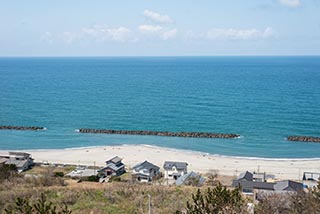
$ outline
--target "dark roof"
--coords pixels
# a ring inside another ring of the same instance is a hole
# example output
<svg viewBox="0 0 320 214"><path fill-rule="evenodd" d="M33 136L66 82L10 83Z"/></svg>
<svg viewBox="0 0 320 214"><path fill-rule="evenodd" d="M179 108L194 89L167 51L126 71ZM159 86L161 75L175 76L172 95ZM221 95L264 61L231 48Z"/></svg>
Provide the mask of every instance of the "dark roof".
<svg viewBox="0 0 320 214"><path fill-rule="evenodd" d="M124 164L116 165L113 163L109 163L107 166L101 169L102 170L110 169L114 171L117 171L125 167L125 165Z"/></svg>
<svg viewBox="0 0 320 214"><path fill-rule="evenodd" d="M243 179L248 181L252 181L253 179L253 174L250 172L246 171L246 172L241 173L236 180L240 180Z"/></svg>
<svg viewBox="0 0 320 214"><path fill-rule="evenodd" d="M121 158L117 156L116 156L111 159L106 161L108 164L110 162L117 163L122 161L122 158Z"/></svg>
<svg viewBox="0 0 320 214"><path fill-rule="evenodd" d="M157 170L161 169L157 166L145 160L145 161L141 163L134 166L133 169L137 170L146 169L148 170L153 169Z"/></svg>
<svg viewBox="0 0 320 214"><path fill-rule="evenodd" d="M303 184L301 183L289 180L282 180L284 181L279 181L274 185L274 189L277 191L299 191L303 189Z"/></svg>
<svg viewBox="0 0 320 214"><path fill-rule="evenodd" d="M171 169L175 166L178 170L183 170L187 169L188 163L184 162L177 162L169 161L165 161L163 168L166 170L170 170Z"/></svg>
<svg viewBox="0 0 320 214"><path fill-rule="evenodd" d="M243 180L237 180L233 181L233 187L238 187L240 185L242 189L257 189L270 190L274 190L274 187L275 183L262 182L258 182Z"/></svg>

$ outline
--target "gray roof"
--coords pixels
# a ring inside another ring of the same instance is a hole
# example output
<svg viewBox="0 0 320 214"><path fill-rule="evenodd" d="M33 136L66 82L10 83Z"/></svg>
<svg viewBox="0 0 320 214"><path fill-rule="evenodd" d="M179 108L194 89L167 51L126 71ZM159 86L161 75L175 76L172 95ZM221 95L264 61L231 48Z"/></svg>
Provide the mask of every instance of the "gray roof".
<svg viewBox="0 0 320 214"><path fill-rule="evenodd" d="M289 180L282 180L284 181L279 181L274 185L274 189L277 191L299 191L303 189L303 184L301 183Z"/></svg>
<svg viewBox="0 0 320 214"><path fill-rule="evenodd" d="M247 171L242 173L238 176L237 180L239 180L243 179L248 181L252 181L253 179L253 174L250 172Z"/></svg>
<svg viewBox="0 0 320 214"><path fill-rule="evenodd" d="M157 166L145 160L145 161L141 163L134 166L133 169L136 170L146 169L148 170L153 169L157 170L161 169Z"/></svg>
<svg viewBox="0 0 320 214"><path fill-rule="evenodd" d="M27 165L28 160L16 160L10 159L5 163L8 164L12 164L16 165L17 168L21 168L25 166L26 163Z"/></svg>
<svg viewBox="0 0 320 214"><path fill-rule="evenodd" d="M203 184L205 180L202 176L192 171L193 172L191 172L179 177L176 181L176 185L180 185L187 184L188 180L192 178L198 178L199 180L199 185Z"/></svg>
<svg viewBox="0 0 320 214"><path fill-rule="evenodd" d="M9 152L9 155L12 156L21 157L25 158L29 158L31 155L31 154L23 152Z"/></svg>
<svg viewBox="0 0 320 214"><path fill-rule="evenodd" d="M274 190L274 187L275 183L262 182L258 182L243 180L237 180L233 181L233 186L236 187L241 186L241 189L257 189L270 190Z"/></svg>
<svg viewBox="0 0 320 214"><path fill-rule="evenodd" d="M187 169L188 163L184 162L179 162L169 161L165 161L164 164L163 168L166 170L170 170L171 169L175 166L177 169L178 170L183 170Z"/></svg>
<svg viewBox="0 0 320 214"><path fill-rule="evenodd" d="M117 156L116 156L111 159L106 161L106 162L110 162L117 163L122 161L122 158L121 158Z"/></svg>
<svg viewBox="0 0 320 214"><path fill-rule="evenodd" d="M104 170L108 168L112 169L113 171L117 171L125 167L125 165L123 164L118 165L118 166L113 163L108 163L110 164L106 164L108 165L100 170Z"/></svg>

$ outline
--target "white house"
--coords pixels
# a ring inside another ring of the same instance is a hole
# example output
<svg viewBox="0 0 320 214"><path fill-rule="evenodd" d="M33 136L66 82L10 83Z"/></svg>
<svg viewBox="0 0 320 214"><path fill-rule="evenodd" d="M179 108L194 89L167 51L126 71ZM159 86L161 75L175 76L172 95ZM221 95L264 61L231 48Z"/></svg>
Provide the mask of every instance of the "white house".
<svg viewBox="0 0 320 214"><path fill-rule="evenodd" d="M165 161L163 168L164 168L164 177L167 179L172 179L177 180L179 177L184 175L187 174L187 169L188 163L184 162L177 162L169 161Z"/></svg>
<svg viewBox="0 0 320 214"><path fill-rule="evenodd" d="M132 178L138 181L143 182L148 182L152 181L154 177L158 175L160 172L160 167L157 166L147 161L145 161L141 163L136 165L133 167Z"/></svg>

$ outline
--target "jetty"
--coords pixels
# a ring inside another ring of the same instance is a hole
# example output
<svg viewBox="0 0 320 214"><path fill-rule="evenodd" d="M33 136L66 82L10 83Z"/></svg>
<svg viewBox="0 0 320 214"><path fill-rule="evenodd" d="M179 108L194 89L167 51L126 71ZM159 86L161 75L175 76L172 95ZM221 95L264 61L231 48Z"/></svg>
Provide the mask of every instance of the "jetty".
<svg viewBox="0 0 320 214"><path fill-rule="evenodd" d="M82 133L105 134L109 134L128 135L146 135L159 136L178 137L199 138L229 138L227 139L234 138L238 138L241 136L238 134L229 134L217 133L197 132L176 132L158 131L138 130L119 130L99 129L95 129L81 128L75 131Z"/></svg>
<svg viewBox="0 0 320 214"><path fill-rule="evenodd" d="M287 139L289 141L293 141L308 142L313 142L320 143L320 137L304 136L288 136Z"/></svg>
<svg viewBox="0 0 320 214"><path fill-rule="evenodd" d="M47 129L45 127L31 126L0 126L0 130L29 130L34 131L43 130Z"/></svg>

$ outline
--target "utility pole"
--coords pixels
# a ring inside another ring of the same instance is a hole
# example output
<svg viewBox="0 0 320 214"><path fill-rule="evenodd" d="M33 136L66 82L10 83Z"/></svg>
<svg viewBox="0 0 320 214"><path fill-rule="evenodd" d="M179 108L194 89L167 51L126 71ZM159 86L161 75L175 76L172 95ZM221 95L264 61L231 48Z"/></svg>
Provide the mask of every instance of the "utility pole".
<svg viewBox="0 0 320 214"><path fill-rule="evenodd" d="M148 199L149 197L148 202L148 214L151 214L151 196L152 195L148 194Z"/></svg>
<svg viewBox="0 0 320 214"><path fill-rule="evenodd" d="M94 174L96 177L96 167L95 166L96 162L94 160Z"/></svg>

